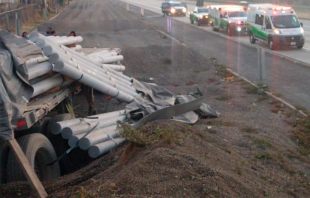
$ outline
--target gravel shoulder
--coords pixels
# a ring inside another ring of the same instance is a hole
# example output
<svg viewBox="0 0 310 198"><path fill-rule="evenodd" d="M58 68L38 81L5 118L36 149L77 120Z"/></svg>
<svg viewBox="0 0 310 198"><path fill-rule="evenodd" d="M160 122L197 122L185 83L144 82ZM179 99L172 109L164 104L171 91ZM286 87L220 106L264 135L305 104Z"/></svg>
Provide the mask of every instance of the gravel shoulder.
<svg viewBox="0 0 310 198"><path fill-rule="evenodd" d="M221 113L218 118L210 119L201 119L196 124L192 125L166 120L149 123L138 131L148 137L158 135L156 141L141 146L128 141L101 158L91 162L86 166L53 182L43 184L50 197L283 197L309 197L310 192L309 129L310 125L308 120L279 102L265 95L262 90L253 87L242 80L226 71L226 67L212 57L207 57L158 33L151 24L128 12L123 12L125 8L108 0L104 0L103 12L121 13L121 20L114 20L115 26L111 27L111 22L107 19L101 24L104 30L100 33L107 47L119 47L124 58L122 63L126 68L124 74L145 82L155 83L166 88L176 94L185 94L200 89L206 96L205 103L209 104L212 108ZM30 186L24 182L0 185L0 197L33 197ZM107 101L100 93L96 93L96 101L97 113L107 112L117 109L121 109L126 105L114 99ZM85 100L77 97L73 102L77 106L77 110L81 116L85 115L87 108ZM86 30L80 32L85 40L91 40L92 35L88 36ZM84 47L94 46L95 41L85 41ZM86 2L78 1L73 5L82 7ZM71 28L61 27L62 23L57 25L65 32ZM44 24L37 29L43 29L48 24ZM119 27L116 32L114 27Z"/></svg>

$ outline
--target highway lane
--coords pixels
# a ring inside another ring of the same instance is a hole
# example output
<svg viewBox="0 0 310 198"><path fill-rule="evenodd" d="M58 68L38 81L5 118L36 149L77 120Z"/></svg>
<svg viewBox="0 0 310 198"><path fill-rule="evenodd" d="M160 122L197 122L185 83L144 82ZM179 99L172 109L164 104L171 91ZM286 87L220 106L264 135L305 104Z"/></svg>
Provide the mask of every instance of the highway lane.
<svg viewBox="0 0 310 198"><path fill-rule="evenodd" d="M309 58L309 52L305 49L301 50L293 49L282 50L278 52L271 52L267 47L262 44L253 45L249 43L247 36L227 37L224 32L217 33L212 31L210 27L206 26L199 27L196 25L190 25L188 17L162 17L158 5L155 0L146 2L139 0L127 0L139 7L131 6L129 10L138 14L141 6L154 12L146 14L144 18L155 26L163 28L172 36L204 56L215 57L222 63L226 65L241 75L254 82L259 82L259 75L257 65L257 47L262 46L266 51L272 53L266 53L263 83L267 85L269 89L272 93L277 94L294 105L303 107L310 111L310 90L309 86L310 80L310 68L303 65L294 63L279 56L286 53L291 55L293 59L298 58L298 54L302 58ZM304 50L307 55L300 55Z"/></svg>
<svg viewBox="0 0 310 198"><path fill-rule="evenodd" d="M310 39L307 39L308 38L310 38L310 21L306 20L301 20L304 24L305 36L306 36L306 42L303 48L304 49L298 49L295 47L286 48L273 52L279 55L285 56L288 58L293 59L297 61L299 61L306 65L310 65L310 55L309 57L310 49ZM133 5L147 9L156 13L161 14L160 6L163 1L161 0L150 0L146 2L147 1L139 0L123 0L123 2L127 2ZM237 36L231 37L228 39L233 39L243 43L251 45L249 41L249 38L245 35L241 36ZM212 32L215 34L218 34L222 36L226 37L226 34L223 32L213 32L211 26L202 26L196 28L201 28L205 30L205 31ZM188 16L186 17L174 17L174 20L183 21L181 22L189 23L189 21ZM271 52L268 47L268 45L263 43L258 42L254 45L264 48L267 51ZM187 2L188 8L190 11L194 9L195 5L188 3ZM208 5L210 3L206 2L205 1L205 5Z"/></svg>

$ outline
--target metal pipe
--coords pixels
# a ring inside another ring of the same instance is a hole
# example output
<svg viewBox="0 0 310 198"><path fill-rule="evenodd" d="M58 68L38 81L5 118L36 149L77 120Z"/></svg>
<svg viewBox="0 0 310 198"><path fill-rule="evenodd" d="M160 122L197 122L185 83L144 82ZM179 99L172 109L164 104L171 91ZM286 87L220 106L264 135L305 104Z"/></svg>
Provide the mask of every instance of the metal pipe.
<svg viewBox="0 0 310 198"><path fill-rule="evenodd" d="M104 154L108 152L117 146L125 141L125 138L115 138L117 139L110 140L97 144L93 146L88 149L88 153L91 158L97 158L99 156Z"/></svg>
<svg viewBox="0 0 310 198"><path fill-rule="evenodd" d="M116 71L121 72L125 70L125 66L121 65L106 64L105 65L105 66Z"/></svg>
<svg viewBox="0 0 310 198"><path fill-rule="evenodd" d="M49 59L47 56L42 56L44 57L34 58L30 59L26 61L24 65L27 67L37 64L50 60Z"/></svg>
<svg viewBox="0 0 310 198"><path fill-rule="evenodd" d="M112 86L108 85L93 77L88 74L84 73L78 68L74 68L68 65L64 64L64 62L59 61L55 63L54 62L54 66L53 70L80 82L93 88L106 94L110 96L121 100L125 102L129 103L133 101L134 97L119 90Z"/></svg>
<svg viewBox="0 0 310 198"><path fill-rule="evenodd" d="M102 128L110 126L115 125L117 121L124 121L126 118L125 114L121 116L115 117L109 119L101 120L94 120L90 121L87 123L82 123L64 128L61 133L62 137L65 139L69 139L71 136L76 135L83 133L85 133L93 128L96 129Z"/></svg>
<svg viewBox="0 0 310 198"><path fill-rule="evenodd" d="M37 32L32 32L29 37L31 41L35 42L37 46L38 45L39 46L37 42L38 39L40 38L47 42L49 44L53 45L57 47L61 47L61 45L54 42L50 39L48 38L50 37L45 37L45 36ZM66 51L71 52L71 55L80 59L84 59L88 64L92 63L97 66L101 68L103 68L105 67L101 65L94 61L88 57L86 56L82 56L77 52L69 48L65 47L62 47L66 49ZM113 69L104 68L109 72L110 72L115 75L132 82L132 80L131 78L120 73L112 70ZM115 72L117 73L112 73Z"/></svg>
<svg viewBox="0 0 310 198"><path fill-rule="evenodd" d="M62 76L58 74L42 81L36 83L30 86L32 86L34 90L32 97L34 97L44 92L62 84L65 82L63 77Z"/></svg>
<svg viewBox="0 0 310 198"><path fill-rule="evenodd" d="M104 63L111 63L123 60L123 56L122 55L118 55L116 56L106 56L100 57L102 56L93 57L93 59L99 63L103 64Z"/></svg>
<svg viewBox="0 0 310 198"><path fill-rule="evenodd" d="M125 110L118 110L120 111L115 111L91 116L84 118L80 118L68 120L57 122L51 125L50 129L52 133L56 135L61 133L64 128L79 124L86 122L89 122L95 120L91 118L95 118L99 120L108 119L115 117L122 116L120 115L125 115Z"/></svg>
<svg viewBox="0 0 310 198"><path fill-rule="evenodd" d="M112 130L105 130L104 132L89 134L89 135L85 137L80 139L79 144L79 146L82 150L86 150L90 148L90 147L105 141L115 138L120 136L120 132L118 130L114 130L110 129Z"/></svg>
<svg viewBox="0 0 310 198"><path fill-rule="evenodd" d="M80 64L79 67L83 72L83 73L87 73L92 76L105 83L118 89L130 95L134 96L138 95L137 94L136 90L132 87L131 87L126 84L120 82L113 79L111 79L103 72L95 68L95 69L92 68L91 70L84 65L85 64ZM66 64L68 64L72 66L72 67L76 67L78 63L74 62L67 57L65 56L61 56L61 54L53 53L49 56L49 61L52 63L54 63L58 61L62 61Z"/></svg>
<svg viewBox="0 0 310 198"><path fill-rule="evenodd" d="M132 86L132 82L131 84L132 79L124 75L116 74L103 67L99 64L98 63L94 64L89 60L88 61L84 59L82 55L78 53L73 50L72 52L75 52L69 54L68 58L72 59L72 58L76 59L79 63L83 63L89 67L98 69L98 66L102 72L106 74L109 78L113 78L117 79L118 82L122 82L130 86ZM60 47L51 42L48 41L48 39L44 40L45 39L38 39L36 43L39 47L41 47L45 55L49 56L54 53L59 54L67 54L69 49L70 48L68 48L64 46Z"/></svg>
<svg viewBox="0 0 310 198"><path fill-rule="evenodd" d="M34 65L28 66L26 64L28 72L27 79L30 80L47 73L51 71L52 69L52 65L51 63L46 61L46 62L39 63Z"/></svg>
<svg viewBox="0 0 310 198"><path fill-rule="evenodd" d="M68 145L71 147L76 144L79 140L83 138L83 135L84 137L86 133L81 133L83 134L79 134L71 136L68 141ZM98 129L94 131L93 131L89 134L87 135L90 135L92 133L104 133L102 132L107 131L116 130L116 125L111 125L113 126L109 126L104 128Z"/></svg>

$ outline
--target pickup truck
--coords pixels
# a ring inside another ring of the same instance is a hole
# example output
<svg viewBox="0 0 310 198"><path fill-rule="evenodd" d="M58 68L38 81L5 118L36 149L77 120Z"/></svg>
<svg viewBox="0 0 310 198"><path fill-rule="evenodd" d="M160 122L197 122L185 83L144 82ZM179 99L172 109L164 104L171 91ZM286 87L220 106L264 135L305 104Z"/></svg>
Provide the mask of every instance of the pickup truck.
<svg viewBox="0 0 310 198"><path fill-rule="evenodd" d="M196 22L198 26L199 26L204 23L205 24L209 24L209 18L208 9L204 7L200 7L198 6L196 7L195 7L194 11L190 12L189 15L190 23L193 24L195 23L193 22Z"/></svg>

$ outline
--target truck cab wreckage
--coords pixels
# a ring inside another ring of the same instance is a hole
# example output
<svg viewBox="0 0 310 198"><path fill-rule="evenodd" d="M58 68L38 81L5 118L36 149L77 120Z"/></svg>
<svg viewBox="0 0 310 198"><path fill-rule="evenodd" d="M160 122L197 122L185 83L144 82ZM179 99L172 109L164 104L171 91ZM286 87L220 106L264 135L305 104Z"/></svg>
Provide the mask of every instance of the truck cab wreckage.
<svg viewBox="0 0 310 198"><path fill-rule="evenodd" d="M8 141L16 139L27 159L41 181L48 181L53 180L67 172L73 164L81 162L85 157L94 159L103 155L125 141L117 127L118 121L127 123L137 129L148 122L161 119L171 119L182 122L193 124L201 118L209 118L216 117L220 114L203 102L206 97L200 92L183 95L175 95L164 88L157 85L139 81L122 73L125 67L119 64L123 58L119 50L105 50L87 55L65 46L78 40L66 38L47 37L37 32L30 33L30 41L3 30L0 33L1 48L0 59L0 110L1 114L0 141L0 183L6 183L16 181L22 181L28 179L12 146L9 146ZM70 97L78 92L79 85L92 88L127 104L125 109L90 116L82 118L75 118L73 110L70 106ZM86 157L83 153L87 153Z"/></svg>

